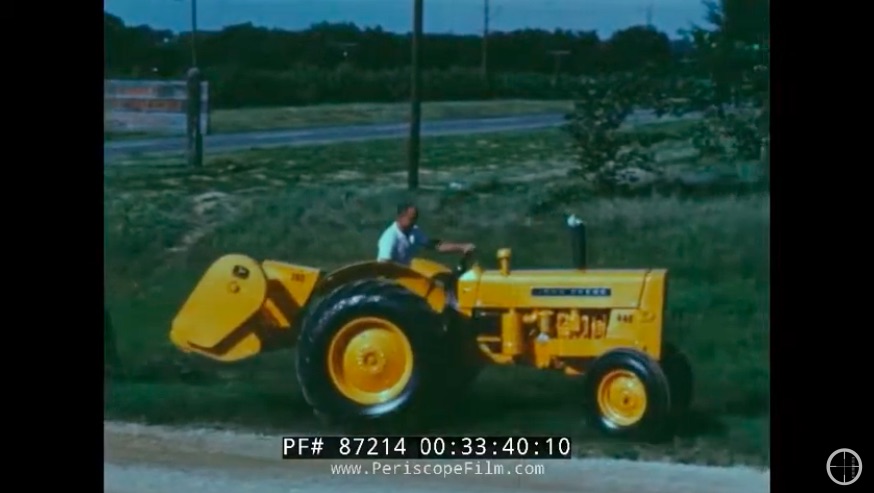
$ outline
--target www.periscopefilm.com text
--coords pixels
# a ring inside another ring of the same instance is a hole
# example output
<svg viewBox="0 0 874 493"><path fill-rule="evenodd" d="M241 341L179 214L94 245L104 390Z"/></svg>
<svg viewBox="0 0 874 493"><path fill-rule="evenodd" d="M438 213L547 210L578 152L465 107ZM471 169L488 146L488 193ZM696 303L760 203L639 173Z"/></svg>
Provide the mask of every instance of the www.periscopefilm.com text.
<svg viewBox="0 0 874 493"><path fill-rule="evenodd" d="M330 465L331 474L344 475L438 475L443 476L471 474L476 475L545 475L545 466L541 464L514 464L498 463L485 460L483 461L469 461L461 463L423 463L406 461L402 463L390 462L392 463L372 462L369 467L359 463L339 463Z"/></svg>

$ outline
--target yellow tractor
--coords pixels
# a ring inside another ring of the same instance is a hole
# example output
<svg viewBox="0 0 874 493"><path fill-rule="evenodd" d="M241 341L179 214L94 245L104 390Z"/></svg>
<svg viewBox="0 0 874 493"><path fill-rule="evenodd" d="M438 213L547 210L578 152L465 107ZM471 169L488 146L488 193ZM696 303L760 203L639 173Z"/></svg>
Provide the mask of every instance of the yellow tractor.
<svg viewBox="0 0 874 493"><path fill-rule="evenodd" d="M377 423L438 406L460 396L485 363L525 365L584 377L586 414L591 423L608 435L626 436L663 429L668 416L689 406L692 393L692 373L686 358L662 340L668 274L665 269L607 270L586 267L586 226L574 216L568 217L573 266L562 269L523 270L511 268L511 250L504 248L497 251L498 270L485 270L467 255L454 270L425 259L415 259L409 267L387 262L365 261L331 271L272 260L260 262L239 253L223 256L209 267L172 323L170 339L179 349L224 362L240 361L265 351L297 345L296 375L304 396L317 414L334 423Z"/></svg>

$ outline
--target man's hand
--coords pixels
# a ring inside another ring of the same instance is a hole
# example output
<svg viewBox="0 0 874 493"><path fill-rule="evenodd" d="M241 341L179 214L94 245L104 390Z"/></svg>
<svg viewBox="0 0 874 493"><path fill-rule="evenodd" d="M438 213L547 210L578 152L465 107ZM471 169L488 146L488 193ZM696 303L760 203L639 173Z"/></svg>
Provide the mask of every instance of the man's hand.
<svg viewBox="0 0 874 493"><path fill-rule="evenodd" d="M460 245L461 249L461 253L466 254L470 253L474 251L475 251L476 247L475 245L471 243L466 243L468 244L464 244Z"/></svg>

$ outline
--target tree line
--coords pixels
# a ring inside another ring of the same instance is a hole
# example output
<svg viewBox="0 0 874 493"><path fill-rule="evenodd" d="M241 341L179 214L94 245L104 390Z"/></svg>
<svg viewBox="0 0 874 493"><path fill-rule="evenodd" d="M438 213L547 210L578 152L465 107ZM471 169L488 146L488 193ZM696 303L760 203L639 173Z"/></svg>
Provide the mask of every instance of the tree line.
<svg viewBox="0 0 874 493"><path fill-rule="evenodd" d="M218 31L197 33L197 62L211 82L211 98L215 107L287 105L365 101L380 102L402 101L409 97L410 35L385 31L380 28L362 28L350 23L321 23L300 31L269 29L246 24L230 26ZM580 76L595 76L611 72L632 70L644 66L669 67L683 58L692 44L687 40L670 40L667 34L647 26L632 26L602 40L593 32L530 29L490 33L488 40L488 71L482 71L482 35L424 34L422 63L424 94L426 100L464 100L498 98L566 98ZM104 12L105 73L108 78L182 78L191 64L191 35L141 26L127 26L120 18Z"/></svg>
<svg viewBox="0 0 874 493"><path fill-rule="evenodd" d="M659 74L696 73L688 75L709 78L721 70L723 79L738 71L725 64L727 56L718 57L722 65L707 67L695 61L707 29L692 29L677 40L650 26L630 26L602 40L595 32L531 29L490 33L488 40L488 71L482 71L482 35L424 34L422 63L425 100L465 100L499 98L568 99L587 89L586 80L641 70ZM350 23L321 23L299 31L263 28L247 23L209 32L199 32L197 38L197 63L210 82L212 107L228 107L353 102L391 102L409 98L411 35L385 31L379 27L363 28ZM182 78L191 64L191 34L127 25L119 18L104 11L105 69L106 78ZM733 40L750 44L767 29L767 0L708 0L708 23L725 26ZM724 44L720 49L737 50Z"/></svg>
<svg viewBox="0 0 874 493"><path fill-rule="evenodd" d="M282 72L303 66L324 69L335 69L347 64L364 71L406 68L410 60L410 35L385 31L380 28L362 28L351 23L319 23L300 31L270 29L246 23L227 27L219 31L199 32L197 38L198 64L204 67L233 67L250 70ZM489 68L497 72L529 72L551 74L555 68L554 51L568 51L562 58L560 69L563 73L578 75L632 69L645 63L666 64L690 48L688 40L670 40L666 33L647 26L632 26L602 40L595 32L531 29L491 33L488 38ZM191 34L152 29L148 26L128 26L120 18L104 12L105 65L107 73L113 76L155 75L172 77L182 75L191 65ZM456 68L480 68L482 55L482 35L425 34L423 38L423 70L446 70Z"/></svg>

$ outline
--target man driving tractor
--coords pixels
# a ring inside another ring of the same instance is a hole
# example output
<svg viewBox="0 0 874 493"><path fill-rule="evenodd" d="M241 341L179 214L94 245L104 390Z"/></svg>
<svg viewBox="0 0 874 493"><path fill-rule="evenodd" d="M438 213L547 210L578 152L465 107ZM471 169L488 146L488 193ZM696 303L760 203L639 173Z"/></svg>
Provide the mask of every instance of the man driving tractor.
<svg viewBox="0 0 874 493"><path fill-rule="evenodd" d="M430 249L443 253L457 253L466 254L474 250L475 246L470 243L451 243L435 239L429 239L416 224L418 219L418 209L411 203L403 203L398 206L395 221L384 231L378 242L377 261L391 261L402 265L409 266L412 260L421 249Z"/></svg>

